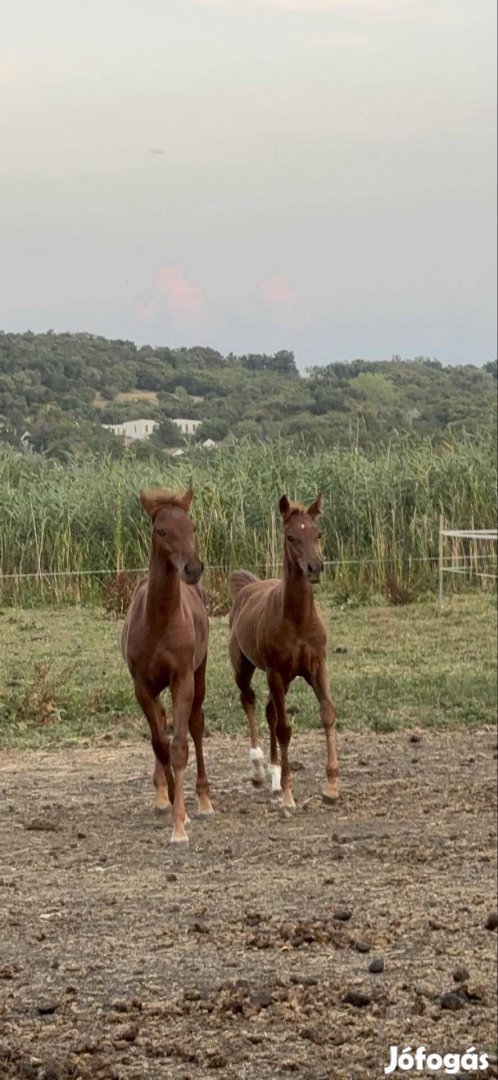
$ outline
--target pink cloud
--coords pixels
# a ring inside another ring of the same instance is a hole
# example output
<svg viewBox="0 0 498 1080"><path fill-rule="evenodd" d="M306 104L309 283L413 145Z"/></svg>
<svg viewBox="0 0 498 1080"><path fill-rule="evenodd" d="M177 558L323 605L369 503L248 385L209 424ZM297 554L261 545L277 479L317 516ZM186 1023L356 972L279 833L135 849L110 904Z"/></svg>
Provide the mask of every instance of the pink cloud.
<svg viewBox="0 0 498 1080"><path fill-rule="evenodd" d="M57 68L54 58L47 54L38 53L28 49L8 49L0 51L0 85L11 85L34 82L50 78L51 67Z"/></svg>
<svg viewBox="0 0 498 1080"><path fill-rule="evenodd" d="M176 313L196 313L203 309L204 303L204 295L201 288L191 283L183 274L179 267L172 265L166 265L159 268L156 281L156 288L158 293Z"/></svg>
<svg viewBox="0 0 498 1080"><path fill-rule="evenodd" d="M186 314L190 315L199 313L204 308L204 294L202 289L188 280L178 266L171 264L167 264L159 267L155 275L153 289L145 290L134 299L133 308L135 316L141 320L146 320L160 316L166 305L172 312L179 315Z"/></svg>
<svg viewBox="0 0 498 1080"><path fill-rule="evenodd" d="M269 307L275 311L280 311L284 308L288 307L296 301L297 297L295 292L292 288L286 275L282 273L276 273L260 281L258 286L258 290L260 294Z"/></svg>

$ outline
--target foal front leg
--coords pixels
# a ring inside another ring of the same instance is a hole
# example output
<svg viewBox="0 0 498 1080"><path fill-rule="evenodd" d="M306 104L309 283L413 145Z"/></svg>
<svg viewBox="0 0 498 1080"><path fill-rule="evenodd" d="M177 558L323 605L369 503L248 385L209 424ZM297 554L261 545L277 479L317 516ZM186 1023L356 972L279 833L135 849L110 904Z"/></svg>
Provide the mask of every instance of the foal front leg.
<svg viewBox="0 0 498 1080"><path fill-rule="evenodd" d="M291 724L286 713L285 702L287 687L279 672L270 668L267 672L267 680L276 719L275 730L281 753L281 774L282 806L291 809L295 808L295 802L293 796L293 787L288 758L288 749L292 732Z"/></svg>
<svg viewBox="0 0 498 1080"><path fill-rule="evenodd" d="M171 746L171 762L174 774L175 788L172 816L173 820L173 829L171 837L171 844L188 844L188 838L185 828L186 815L184 797L184 789L185 773L188 761L188 738L189 720L191 715L194 698L194 676L192 671L187 674L174 677L171 684L171 693L173 705L173 721L174 731Z"/></svg>
<svg viewBox="0 0 498 1080"><path fill-rule="evenodd" d="M229 644L229 651L236 684L240 691L240 702L248 720L250 744L251 779L254 786L259 788L265 781L264 756L259 740L255 712L255 696L251 683L255 669L254 665L246 658L239 648L232 633Z"/></svg>
<svg viewBox="0 0 498 1080"><path fill-rule="evenodd" d="M195 673L194 680L195 684L194 697L189 724L189 728L194 744L196 756L197 772L196 793L197 791L199 817L207 817L214 813L209 794L209 784L206 771L203 752L204 714L202 706L205 694L205 680L206 658Z"/></svg>
<svg viewBox="0 0 498 1080"><path fill-rule="evenodd" d="M320 717L325 731L327 751L327 763L326 770L327 780L323 792L323 800L328 804L336 802L339 796L338 787L338 763L336 733L336 708L331 698L328 671L324 660L319 667L316 675L309 680L320 705Z"/></svg>
<svg viewBox="0 0 498 1080"><path fill-rule="evenodd" d="M267 768L271 777L272 785L272 793L281 793L281 767L279 759L276 732L276 727L277 719L272 697L270 695L266 708L266 717L270 734L270 763Z"/></svg>

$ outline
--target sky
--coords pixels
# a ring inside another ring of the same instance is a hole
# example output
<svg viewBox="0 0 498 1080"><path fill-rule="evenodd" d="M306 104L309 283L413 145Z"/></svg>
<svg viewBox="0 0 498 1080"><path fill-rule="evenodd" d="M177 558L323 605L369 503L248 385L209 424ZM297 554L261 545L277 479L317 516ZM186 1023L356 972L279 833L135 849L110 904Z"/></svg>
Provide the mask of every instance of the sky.
<svg viewBox="0 0 498 1080"><path fill-rule="evenodd" d="M0 327L7 331L85 331L157 345L206 345L228 354L293 349L300 368L342 360L428 355L447 363L483 363L496 356L496 6L494 0L140 0L17 0L3 9L0 48Z"/></svg>

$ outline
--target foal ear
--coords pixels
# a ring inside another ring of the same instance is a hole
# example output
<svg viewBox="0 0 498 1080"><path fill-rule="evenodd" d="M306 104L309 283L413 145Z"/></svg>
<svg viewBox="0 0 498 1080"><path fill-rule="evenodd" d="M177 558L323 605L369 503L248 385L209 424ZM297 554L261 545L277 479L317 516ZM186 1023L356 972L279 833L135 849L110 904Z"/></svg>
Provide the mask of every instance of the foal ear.
<svg viewBox="0 0 498 1080"><path fill-rule="evenodd" d="M323 499L321 493L317 495L315 500L307 510L307 515L314 519L322 513L323 509Z"/></svg>
<svg viewBox="0 0 498 1080"><path fill-rule="evenodd" d="M289 512L290 508L290 503L286 495L282 495L279 502L279 507L280 513L285 521L285 519Z"/></svg>
<svg viewBox="0 0 498 1080"><path fill-rule="evenodd" d="M149 493L141 490L139 494L140 501L143 507L151 519L153 519L159 508L159 502L157 493L151 492Z"/></svg>
<svg viewBox="0 0 498 1080"><path fill-rule="evenodd" d="M193 497L194 492L193 490L192 481L188 488L179 501L180 505L184 510L187 513L190 507Z"/></svg>

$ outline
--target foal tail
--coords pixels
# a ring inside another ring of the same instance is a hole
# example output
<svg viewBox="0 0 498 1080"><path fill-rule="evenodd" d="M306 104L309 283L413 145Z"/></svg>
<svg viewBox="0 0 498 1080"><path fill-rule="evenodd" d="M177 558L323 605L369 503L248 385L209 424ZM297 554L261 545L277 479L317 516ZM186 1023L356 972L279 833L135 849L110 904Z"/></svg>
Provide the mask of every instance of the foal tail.
<svg viewBox="0 0 498 1080"><path fill-rule="evenodd" d="M233 601L240 591L247 585L259 581L258 577L246 570L234 570L229 576L228 583L231 598Z"/></svg>

